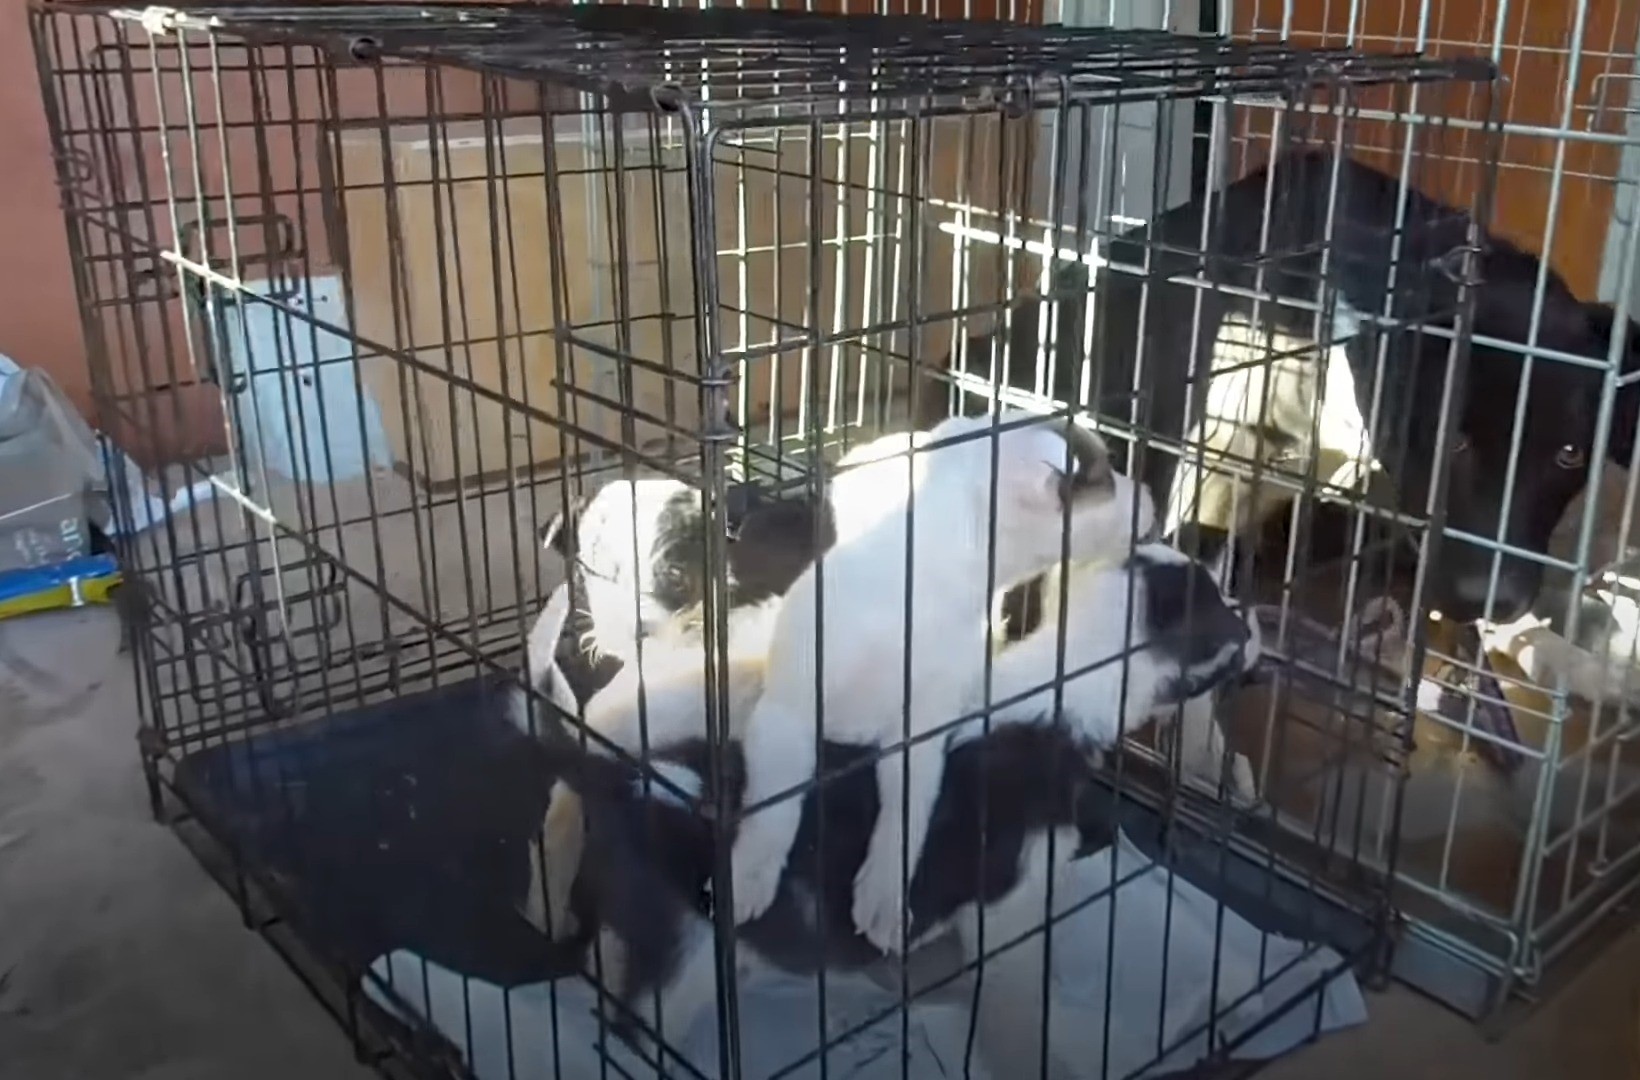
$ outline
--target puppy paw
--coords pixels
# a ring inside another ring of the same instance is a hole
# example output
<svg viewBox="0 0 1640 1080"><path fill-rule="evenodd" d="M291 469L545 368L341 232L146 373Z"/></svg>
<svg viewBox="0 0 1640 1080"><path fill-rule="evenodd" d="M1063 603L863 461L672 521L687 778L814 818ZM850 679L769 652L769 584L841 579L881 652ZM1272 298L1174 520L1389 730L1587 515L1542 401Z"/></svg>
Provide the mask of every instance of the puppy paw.
<svg viewBox="0 0 1640 1080"><path fill-rule="evenodd" d="M783 868L781 860L762 857L746 858L738 848L733 855L732 882L735 923L740 925L759 917L771 907L777 895Z"/></svg>
<svg viewBox="0 0 1640 1080"><path fill-rule="evenodd" d="M905 929L901 917L903 894L898 866L877 866L878 861L868 857L856 879L852 915L856 927L871 943L884 952L892 954L902 952L905 946Z"/></svg>
<svg viewBox="0 0 1640 1080"><path fill-rule="evenodd" d="M523 918L544 934L547 929L546 905L544 891L532 857L532 864L527 895L516 904L516 909Z"/></svg>
<svg viewBox="0 0 1640 1080"><path fill-rule="evenodd" d="M1258 799L1258 792L1250 762L1244 754L1234 754L1231 763L1231 775L1228 787L1233 797L1245 803L1255 803Z"/></svg>
<svg viewBox="0 0 1640 1080"><path fill-rule="evenodd" d="M528 893L516 907L522 917L551 940L560 941L573 937L579 931L579 924L569 906L568 890L543 886L544 877L550 883L553 870L549 867L543 875L539 849L532 846Z"/></svg>

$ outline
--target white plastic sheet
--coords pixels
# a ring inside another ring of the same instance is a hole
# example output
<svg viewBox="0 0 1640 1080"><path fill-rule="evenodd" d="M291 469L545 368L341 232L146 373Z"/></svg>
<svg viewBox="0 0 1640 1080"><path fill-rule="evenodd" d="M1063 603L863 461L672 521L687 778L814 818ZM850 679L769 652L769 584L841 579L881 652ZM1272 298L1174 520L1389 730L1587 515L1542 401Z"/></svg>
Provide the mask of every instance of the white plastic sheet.
<svg viewBox="0 0 1640 1080"><path fill-rule="evenodd" d="M1311 984L1341 967L1340 957L1330 949L1263 933L1232 912L1202 891L1153 863L1123 836L1115 847L1067 865L1055 887L1061 912L1110 887L1113 857L1124 879L1115 891L1061 922L1055 932L1050 1037L1056 1054L1064 1063L1086 1063L1086 1077L1101 1077L1108 1031L1108 1077L1152 1076L1188 1068L1207 1052L1209 1013L1218 1012L1213 1033L1223 1045L1301 995L1305 998L1235 1051L1239 1058L1277 1057L1311 1035L1364 1023L1367 1011L1358 985L1347 968L1324 984L1318 1010ZM372 972L455 1044L480 1080L599 1076L599 1032L592 988L577 978L504 990L457 974L402 951L377 959ZM767 975L741 989L742 1064L747 1076L763 1076L780 1071L819 1045L818 1008L813 979ZM910 1007L910 1077L991 1080L974 1054L969 1071L963 1069L969 1029L968 989L961 985ZM892 1015L830 1054L828 1075L851 1080L888 1080L901 1076L900 1021ZM864 974L829 976L826 1007L833 1035L893 1008L897 994ZM716 1074L716 1019L708 1014L682 1050L708 1077ZM628 1075L646 1080L656 1073L611 1037L604 1047ZM391 1012L405 1012L369 978L365 991ZM1113 961L1110 1022L1104 1023L1108 960ZM818 1077L820 1070L813 1061L793 1077Z"/></svg>
<svg viewBox="0 0 1640 1080"><path fill-rule="evenodd" d="M117 484L113 476L107 476L104 485L111 499L124 495L129 497L125 515L113 514L107 523L107 531L114 536L120 534L123 521L129 519L133 533L139 533L169 516L215 496L214 486L208 481L201 481L188 488L177 491L169 502L153 493L152 486L139 467L123 452L113 448L111 455L113 467L123 473L124 485ZM90 432L75 414L71 422L84 431L86 452L92 459L89 466L96 473L103 473L103 465ZM10 357L0 354L0 394L10 378L23 371Z"/></svg>

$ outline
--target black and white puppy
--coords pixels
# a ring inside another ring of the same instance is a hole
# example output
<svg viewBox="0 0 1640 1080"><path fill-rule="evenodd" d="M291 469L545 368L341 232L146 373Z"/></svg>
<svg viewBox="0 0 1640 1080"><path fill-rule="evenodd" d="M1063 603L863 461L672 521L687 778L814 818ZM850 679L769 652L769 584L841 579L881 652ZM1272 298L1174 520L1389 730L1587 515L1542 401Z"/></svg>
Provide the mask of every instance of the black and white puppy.
<svg viewBox="0 0 1640 1080"><path fill-rule="evenodd" d="M1033 607L1041 613L1033 628L1007 650L993 668L991 700L997 707L993 715L1015 721L1054 713L1056 686L1062 677L1058 713L1074 720L1090 743L1108 748L1153 720L1176 725L1182 771L1244 800L1256 796L1250 764L1228 752L1208 690L1251 668L1262 655L1256 617L1229 600L1205 565L1162 543L1139 546L1118 572L1104 565L1075 565L1062 577L1054 571L1033 584ZM1062 595L1065 627L1062 667L1059 628Z"/></svg>
<svg viewBox="0 0 1640 1080"><path fill-rule="evenodd" d="M1130 712L1135 727L1158 708L1206 693L1245 670L1257 656L1257 641L1248 622L1226 602L1202 565L1150 544L1122 564L1081 568L1068 579L1064 671L1068 679L1057 715L1050 698L1058 664L1058 618L1049 619L995 659L990 730L961 732L948 753L923 853L914 872L908 898L912 941L954 926L970 961L979 957L979 919L983 907L987 952L1041 925L1049 882L1058 866L1078 852L1109 843L1108 792L1095 779L1086 751L1112 743ZM556 744L552 749L562 781L580 793L588 830L572 903L585 927L597 929L606 986L621 1007L629 1031L640 1022L653 1034L657 992L666 1029L662 1041L677 1047L715 998L709 883L721 843L732 842L734 829L714 831L715 789L707 744L698 737L651 750L652 783L646 796L642 766ZM881 953L858 931L852 918L853 881L863 865L880 804L871 748L826 743L819 761L823 783L804 797L798 835L772 905L739 929L741 986L762 970L809 971L864 966ZM1036 997L1042 982L1040 947L1027 942L986 959L979 1050L996 1076L1021 1061L1035 1061L1037 1026L1017 1011ZM744 764L738 743L723 754L722 793L732 820L744 790ZM1071 1076L1060 1062L1048 1075ZM1106 804L1087 797L1103 790Z"/></svg>
<svg viewBox="0 0 1640 1080"><path fill-rule="evenodd" d="M588 820L587 850L572 899L583 926L594 928L612 1028L647 1051L682 1048L715 1001L711 876L719 844L728 841L703 811L658 790L645 799L640 770L633 764L591 755L558 761L561 777L581 794ZM991 949L1041 924L1052 870L1076 855L1109 844L1113 832L1100 813L1110 801L1072 732L1052 725L1007 725L951 750L923 854L908 893L914 933L956 922L969 951L977 944L980 907ZM823 775L841 774L804 800L802 824L775 899L765 912L737 929L737 986L754 994L761 974L859 970L882 958L879 950L855 930L851 913L854 877L863 863L879 807L870 748L827 743L820 760ZM1038 1058L1031 1048L1038 1025L1020 1022L1008 1004L1037 1000L1041 984L1040 944L1029 941L986 960L986 1000L979 1014L979 1051L991 1070ZM655 762L659 770L696 788L707 806L716 802L708 747L698 740L666 750ZM739 806L745 768L737 743L724 754L723 787L729 806Z"/></svg>
<svg viewBox="0 0 1640 1080"><path fill-rule="evenodd" d="M700 491L668 476L616 480L577 500L540 530L541 543L563 556L568 586L555 592L533 626L526 644L531 685L571 715L637 654L637 642L705 599L707 521ZM829 508L803 494L779 496L754 483L740 483L729 489L727 551L731 608L755 605L784 593L820 552L830 547L836 533Z"/></svg>
<svg viewBox="0 0 1640 1080"><path fill-rule="evenodd" d="M564 556L567 582L554 591L531 630L526 644L528 680L565 718L581 715L584 728L602 745L612 744L636 755L658 742L705 735L708 719L703 677L706 644L700 617L706 591L708 523L700 491L668 477L612 481L543 529L543 543ZM729 723L733 726L750 711L761 691L763 662L779 598L837 535L832 505L801 495L779 499L753 483L731 487L727 517ZM568 894L584 841L579 802L573 791L555 787L545 818L523 915L556 938L577 932ZM530 698L520 687L508 709L516 725L527 734L546 737L563 729L531 715ZM850 465L857 454L844 456L839 466Z"/></svg>
<svg viewBox="0 0 1640 1080"><path fill-rule="evenodd" d="M590 601L572 613L569 586L556 590L532 632L530 650L537 684L566 715L582 714L599 750L610 742L632 754L707 733L700 629L691 618L700 599L698 578L705 527L696 494L673 481L617 481L601 491L569 523L555 521L547 540L565 554L572 573L589 564L601 586L583 593ZM1129 574L1112 574L1108 564L1078 566L1069 575L1065 706L1094 744L1105 747L1148 721L1148 702L1192 698L1184 733L1186 770L1215 779L1224 749L1209 698L1172 691L1167 681L1217 682L1216 656L1181 657L1183 668L1146 646L1140 610L1151 626L1189 627L1198 640L1220 640L1227 629L1245 641L1245 626L1214 621L1227 610L1206 570L1167 547L1147 544L1128 562ZM729 550L738 569L727 642L729 719L734 734L763 689L763 663L778 594L799 562L836 535L835 514L815 515L808 503L775 501L754 493L737 507L740 529ZM577 929L568 891L585 843L579 801L571 791L558 790L550 802L524 913L557 938ZM1046 613L1001 668L990 700L1002 705L997 716L1047 715L1056 674L1059 578L1035 581L1035 608ZM602 651L611 636L628 649L635 603L645 644L642 670ZM859 465L885 448L869 443L844 458L841 465ZM840 523L850 529L856 502L844 494ZM613 617L618 632L606 636L591 610ZM1126 624L1109 613L1128 609L1130 581L1137 607ZM522 692L514 708L520 728L531 730ZM1251 796L1251 778L1236 774L1235 792ZM1136 650L1130 665L1119 662L1128 647ZM889 445L914 436L890 436L877 442ZM631 558L638 549L652 553L648 561Z"/></svg>
<svg viewBox="0 0 1640 1080"><path fill-rule="evenodd" d="M1063 577L1053 572L1039 580L1041 617L1033 629L994 662L991 695L995 717L1018 722L1053 715L1056 692L1060 703L1057 711L1094 745L1109 747L1150 720L1157 709L1194 699L1250 668L1260 656L1256 621L1228 600L1205 565L1162 543L1140 545L1121 565L1075 564ZM1063 599L1063 645L1060 633L1061 595Z"/></svg>
<svg viewBox="0 0 1640 1080"><path fill-rule="evenodd" d="M590 750L600 753L612 748L641 759L661 748L709 736L705 641L696 607L679 613L671 622L654 627L644 639L641 663L624 664L579 709ZM522 914L556 940L577 933L577 919L569 904L570 890L586 839L580 798L570 785L554 784L544 815L539 846L532 849L532 873ZM778 597L730 611L723 682L727 689L726 723L735 739L762 691L765 657ZM566 609L561 590L551 600L545 617ZM549 739L574 741L564 728L544 728ZM566 710L573 717L577 707L572 702ZM554 703L565 709L554 690Z"/></svg>
<svg viewBox="0 0 1640 1080"><path fill-rule="evenodd" d="M948 418L929 432L883 436L859 468L839 475L832 490L839 537L823 562L797 578L774 618L762 692L745 724L746 802L759 807L739 828L733 853L735 920L749 922L772 904L801 819L798 803L775 798L814 777L818 740L885 747L906 739L904 766L886 757L876 766L880 795L885 805L904 805L903 814L881 814L856 885L855 921L886 952L905 947L903 859L917 862L940 788L945 749L936 733L962 718L991 646L987 616L997 590L1025 582L1069 559L1122 559L1153 526L1152 500L1130 478L1115 471L1100 437L1064 418L1013 409L994 416Z"/></svg>

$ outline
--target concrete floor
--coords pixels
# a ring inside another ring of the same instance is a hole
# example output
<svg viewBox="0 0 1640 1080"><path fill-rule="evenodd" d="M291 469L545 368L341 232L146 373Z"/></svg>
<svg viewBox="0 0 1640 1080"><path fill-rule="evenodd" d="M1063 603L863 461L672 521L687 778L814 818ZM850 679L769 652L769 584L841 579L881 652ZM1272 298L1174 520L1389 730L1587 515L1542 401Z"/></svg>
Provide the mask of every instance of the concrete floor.
<svg viewBox="0 0 1640 1080"><path fill-rule="evenodd" d="M167 830L152 822L136 763L134 694L126 659L116 655L118 629L109 612L89 611L0 624L0 1077L4 1080L241 1080L295 1076L310 1080L354 1080L363 1076L339 1030L265 944L240 926L236 910ZM1395 1080L1638 1080L1640 1073L1640 938L1638 931L1613 948L1562 996L1499 1044L1485 1044L1471 1025L1399 988L1370 998L1371 1023L1306 1049L1267 1069L1268 1080L1388 1078Z"/></svg>

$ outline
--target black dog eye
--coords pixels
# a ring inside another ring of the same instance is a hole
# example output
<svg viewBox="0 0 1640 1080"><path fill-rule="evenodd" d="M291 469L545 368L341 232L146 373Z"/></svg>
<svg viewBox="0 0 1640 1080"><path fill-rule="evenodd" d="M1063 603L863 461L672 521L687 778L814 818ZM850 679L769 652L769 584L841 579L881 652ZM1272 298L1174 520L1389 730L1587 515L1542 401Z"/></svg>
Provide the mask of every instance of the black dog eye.
<svg viewBox="0 0 1640 1080"><path fill-rule="evenodd" d="M1585 464L1586 456L1581 447L1569 444L1560 448L1555 458L1555 462L1558 467L1569 470L1579 468Z"/></svg>

